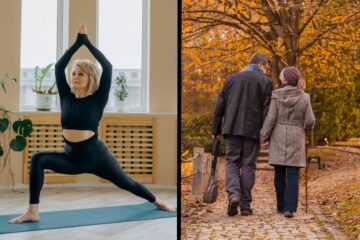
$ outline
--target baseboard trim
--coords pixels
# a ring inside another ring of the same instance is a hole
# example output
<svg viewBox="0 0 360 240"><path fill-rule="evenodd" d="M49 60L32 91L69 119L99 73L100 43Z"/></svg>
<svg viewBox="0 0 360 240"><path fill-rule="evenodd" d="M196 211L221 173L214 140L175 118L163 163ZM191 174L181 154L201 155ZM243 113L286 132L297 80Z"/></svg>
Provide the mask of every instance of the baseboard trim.
<svg viewBox="0 0 360 240"><path fill-rule="evenodd" d="M44 184L43 188L62 188L81 187L102 187L117 188L114 184L110 183L90 182L82 182L80 183L58 183ZM176 185L168 184L143 184L150 189L160 189L175 190L177 189ZM14 190L25 190L29 188L29 184L17 183L19 184L15 184ZM10 190L12 189L11 185L4 184L0 184L0 190Z"/></svg>

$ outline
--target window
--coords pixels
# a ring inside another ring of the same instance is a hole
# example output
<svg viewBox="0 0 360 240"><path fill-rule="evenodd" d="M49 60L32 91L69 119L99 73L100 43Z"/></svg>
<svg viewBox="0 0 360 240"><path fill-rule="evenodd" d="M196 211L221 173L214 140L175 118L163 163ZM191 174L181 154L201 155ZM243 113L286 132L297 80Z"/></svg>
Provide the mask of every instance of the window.
<svg viewBox="0 0 360 240"><path fill-rule="evenodd" d="M66 5L68 9L68 1L58 0L22 0L21 33L21 47L20 78L20 109L25 110L30 110L35 109L36 103L36 96L32 89L35 83L35 67L38 66L42 68L51 63L55 63L59 54L63 51L62 47L66 43L62 40L66 38L64 28L67 24L64 24L64 14ZM45 88L52 85L55 81L54 66L53 66L48 75L44 80L42 86ZM59 109L59 101L58 96L53 96L53 109Z"/></svg>
<svg viewBox="0 0 360 240"><path fill-rule="evenodd" d="M132 78L137 78L138 74L137 72L132 72L131 75Z"/></svg>
<svg viewBox="0 0 360 240"><path fill-rule="evenodd" d="M98 0L98 47L105 55L113 65L113 80L117 77L120 72L124 73L126 77L128 88L128 96L125 103L125 111L130 112L147 112L147 95L147 49L148 37L147 28L148 18L147 10L148 12L147 0ZM114 96L115 87L114 80L109 95L109 101L107 107L110 110L114 108L115 97Z"/></svg>
<svg viewBox="0 0 360 240"><path fill-rule="evenodd" d="M97 0L98 21L97 26L97 41L99 49L103 52L113 65L113 80L117 77L120 72L124 73L127 79L128 91L128 96L125 103L127 112L147 112L148 84L147 52L148 48L148 0ZM68 46L67 42L68 38L68 28L69 0L22 0L21 55L20 92L20 109L25 110L30 110L35 109L36 103L36 96L32 89L35 83L35 75L34 70L36 66L43 67L50 63L55 63L58 58L62 55ZM113 81L106 110L113 110L115 101L115 82ZM44 78L43 87L51 86L55 80L54 65L45 79ZM52 109L59 110L59 98L57 94L54 98ZM116 21L116 27L113 26Z"/></svg>

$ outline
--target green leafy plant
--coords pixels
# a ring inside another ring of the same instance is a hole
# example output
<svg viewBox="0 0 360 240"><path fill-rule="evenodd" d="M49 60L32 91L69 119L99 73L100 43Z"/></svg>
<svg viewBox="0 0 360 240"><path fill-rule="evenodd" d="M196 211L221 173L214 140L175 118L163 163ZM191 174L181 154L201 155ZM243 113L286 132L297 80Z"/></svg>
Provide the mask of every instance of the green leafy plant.
<svg viewBox="0 0 360 240"><path fill-rule="evenodd" d="M5 94L6 92L7 94L7 88L5 84L6 79L7 80L10 80L14 83L16 83L17 80L13 77L7 74L5 74L5 77L3 81L1 81L1 86Z"/></svg>
<svg viewBox="0 0 360 240"><path fill-rule="evenodd" d="M7 162L10 162L10 151L23 151L27 144L26 138L31 134L33 130L32 125L32 121L29 119L21 119L20 117L12 123L11 121L10 114L19 115L0 106L0 135L2 135L2 140L0 143L0 173L2 172L7 164ZM5 79L1 83L4 94L6 94L7 90L5 80L11 79L14 84L18 81L14 78L5 73ZM15 182L12 170L11 169L11 164L9 163L9 168L10 174L12 178L13 188L15 183ZM8 127L12 125L12 129Z"/></svg>
<svg viewBox="0 0 360 240"><path fill-rule="evenodd" d="M183 153L188 152L192 153L195 147L200 147L204 148L205 152L211 153L213 144L212 135L212 131L211 133L212 128L213 114L209 113L205 114L200 114L196 115L184 114L181 117L181 152ZM223 139L220 145L220 153L221 155L225 154L225 147Z"/></svg>
<svg viewBox="0 0 360 240"><path fill-rule="evenodd" d="M359 93L360 85L360 81L356 78L354 86L330 89L314 89L312 92L312 105L316 120L314 132L314 139L316 143L324 144L327 141L331 143L337 141L343 141L355 137L360 137L360 97Z"/></svg>
<svg viewBox="0 0 360 240"><path fill-rule="evenodd" d="M10 113L14 113L9 111L2 108L0 108L0 113L1 111L3 115L0 119L0 132L5 138L6 131L9 130L10 132L9 136L12 136L14 132L16 134L15 138L12 139L9 144L10 149L14 151L23 151L27 144L26 137L28 137L32 132L33 131L32 124L31 120L27 119L19 119L15 121L12 125L13 132L12 134L9 128L9 125L11 125L10 118L8 115ZM4 149L0 144L0 156L1 158L4 154Z"/></svg>
<svg viewBox="0 0 360 240"><path fill-rule="evenodd" d="M45 78L53 65L53 63L49 64L43 68L41 68L38 66L35 67L35 89L34 87L33 91L40 94L57 94L57 92L53 91L53 89L55 86L56 82L54 81L50 88L43 90L42 88L42 84Z"/></svg>
<svg viewBox="0 0 360 240"><path fill-rule="evenodd" d="M124 101L128 95L127 89L128 91L128 89L126 81L126 77L124 73L119 73L119 74L115 79L116 89L114 94L117 100L122 101Z"/></svg>

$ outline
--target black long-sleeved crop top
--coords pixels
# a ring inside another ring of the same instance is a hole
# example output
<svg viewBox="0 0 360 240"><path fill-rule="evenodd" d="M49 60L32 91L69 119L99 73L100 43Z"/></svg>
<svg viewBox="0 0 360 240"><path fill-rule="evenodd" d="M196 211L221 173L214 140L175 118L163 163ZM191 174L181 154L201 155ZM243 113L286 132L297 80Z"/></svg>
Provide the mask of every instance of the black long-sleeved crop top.
<svg viewBox="0 0 360 240"><path fill-rule="evenodd" d="M63 129L91 130L97 133L97 128L102 117L105 106L107 102L111 85L112 69L112 65L100 51L91 43L86 34L78 34L76 41L55 64L55 72L56 82L60 98L61 110L61 123ZM73 55L82 45L86 46L100 64L103 70L101 75L99 87L93 94L83 98L76 98L72 92L67 82L65 74L65 69L70 60Z"/></svg>

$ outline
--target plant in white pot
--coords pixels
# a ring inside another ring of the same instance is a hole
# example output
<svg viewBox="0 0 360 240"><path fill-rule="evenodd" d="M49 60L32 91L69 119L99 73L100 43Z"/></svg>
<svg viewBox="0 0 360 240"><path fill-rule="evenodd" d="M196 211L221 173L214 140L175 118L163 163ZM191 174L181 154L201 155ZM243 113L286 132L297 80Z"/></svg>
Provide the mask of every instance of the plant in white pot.
<svg viewBox="0 0 360 240"><path fill-rule="evenodd" d="M52 99L52 95L56 95L58 93L52 90L55 86L55 80L54 82L50 87L46 89L42 89L42 84L49 71L53 65L53 63L47 65L47 66L43 68L39 68L37 65L35 68L35 87L33 90L36 94L36 106L37 110L42 111L48 111L51 109Z"/></svg>
<svg viewBox="0 0 360 240"><path fill-rule="evenodd" d="M115 110L119 112L124 112L125 104L125 99L127 98L128 94L127 90L128 90L127 84L126 81L126 77L124 73L119 73L119 74L115 79L116 88L115 91L114 95L115 97Z"/></svg>

